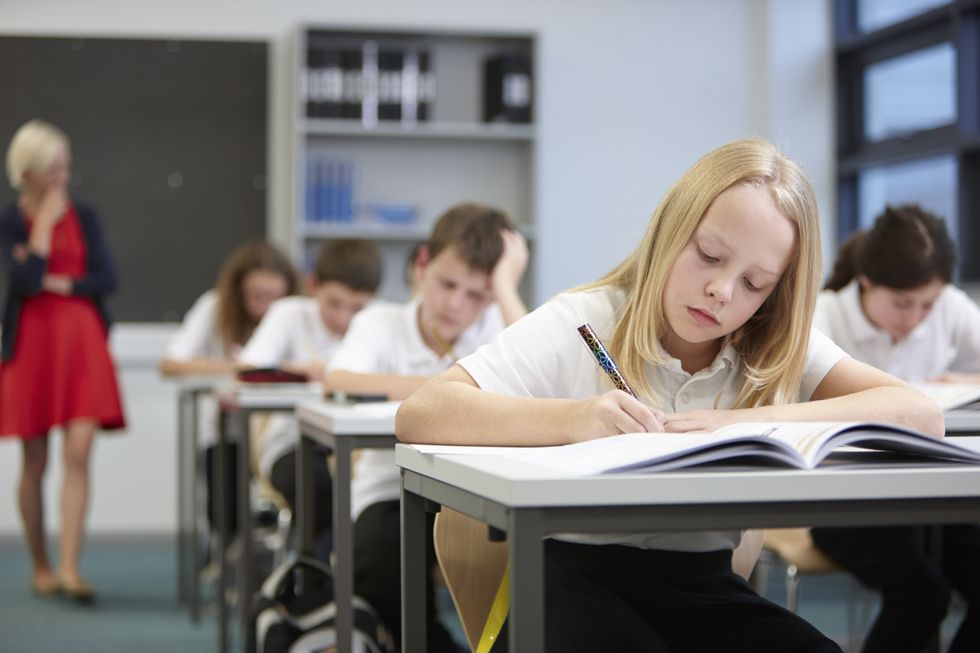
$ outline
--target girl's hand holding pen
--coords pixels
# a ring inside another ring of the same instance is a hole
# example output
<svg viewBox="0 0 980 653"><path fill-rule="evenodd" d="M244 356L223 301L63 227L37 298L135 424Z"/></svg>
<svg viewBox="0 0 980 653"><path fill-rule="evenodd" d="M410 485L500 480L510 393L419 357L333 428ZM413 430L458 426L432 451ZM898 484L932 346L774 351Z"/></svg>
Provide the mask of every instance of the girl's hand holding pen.
<svg viewBox="0 0 980 653"><path fill-rule="evenodd" d="M625 433L642 432L658 433L664 431L663 420L665 416L662 411L647 406L627 393L617 389L589 399L579 401L570 414L567 432L572 443Z"/></svg>

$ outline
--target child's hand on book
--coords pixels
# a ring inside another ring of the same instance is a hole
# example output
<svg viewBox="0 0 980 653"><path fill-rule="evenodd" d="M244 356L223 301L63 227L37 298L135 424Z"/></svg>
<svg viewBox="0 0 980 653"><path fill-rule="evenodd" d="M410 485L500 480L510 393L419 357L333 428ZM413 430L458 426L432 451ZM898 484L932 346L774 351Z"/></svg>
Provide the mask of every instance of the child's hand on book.
<svg viewBox="0 0 980 653"><path fill-rule="evenodd" d="M569 431L572 443L626 433L647 432L664 432L662 421L665 415L662 411L648 407L627 393L620 390L613 390L592 398L580 401L569 417Z"/></svg>
<svg viewBox="0 0 980 653"><path fill-rule="evenodd" d="M711 432L728 425L742 422L753 421L746 409L737 410L703 409L667 414L663 417L662 421L665 432L679 433L696 432Z"/></svg>

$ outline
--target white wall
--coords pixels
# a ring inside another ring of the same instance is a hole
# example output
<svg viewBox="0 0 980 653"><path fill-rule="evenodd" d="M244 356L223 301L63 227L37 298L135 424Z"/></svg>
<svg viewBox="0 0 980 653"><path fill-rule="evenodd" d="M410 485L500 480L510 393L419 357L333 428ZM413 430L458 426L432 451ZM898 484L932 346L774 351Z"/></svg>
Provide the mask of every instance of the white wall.
<svg viewBox="0 0 980 653"><path fill-rule="evenodd" d="M281 0L270 2L71 0L1 0L0 31L6 34L268 39L271 43L270 151L271 155L270 234L285 245L290 234L283 216L288 215L288 129L286 96L290 35L299 22L426 27L536 30L539 36L536 109L539 126L536 211L536 292L539 300L605 272L633 247L663 191L701 154L727 140L748 134L769 137L804 164L812 178L825 216L830 215L833 181L829 7L825 0L499 0L493 3L375 0ZM126 436L101 440L95 455L95 493L90 522L94 531L172 531L175 517L174 390L158 380L149 363L160 355L167 330L120 325L115 334L130 426ZM13 488L20 455L15 443L1 443L0 476ZM18 530L12 494L0 504L0 534ZM56 473L48 485L56 488Z"/></svg>

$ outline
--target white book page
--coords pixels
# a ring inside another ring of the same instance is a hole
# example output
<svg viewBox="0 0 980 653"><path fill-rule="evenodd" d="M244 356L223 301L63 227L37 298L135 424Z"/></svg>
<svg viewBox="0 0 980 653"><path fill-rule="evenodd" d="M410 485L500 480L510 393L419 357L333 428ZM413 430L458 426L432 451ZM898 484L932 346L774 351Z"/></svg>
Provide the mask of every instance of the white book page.
<svg viewBox="0 0 980 653"><path fill-rule="evenodd" d="M955 409L980 400L980 384L952 383L923 383L914 385L916 388L937 402L944 411Z"/></svg>

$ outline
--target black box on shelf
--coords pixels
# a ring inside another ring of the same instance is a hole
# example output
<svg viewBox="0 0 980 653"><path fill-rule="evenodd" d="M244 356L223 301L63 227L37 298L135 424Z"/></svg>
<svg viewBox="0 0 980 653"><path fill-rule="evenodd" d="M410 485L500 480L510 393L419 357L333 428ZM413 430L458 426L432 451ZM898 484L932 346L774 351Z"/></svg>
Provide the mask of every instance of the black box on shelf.
<svg viewBox="0 0 980 653"><path fill-rule="evenodd" d="M492 56L484 61L484 95L483 120L487 122L529 123L532 119L532 73L530 57L519 53L512 53Z"/></svg>

